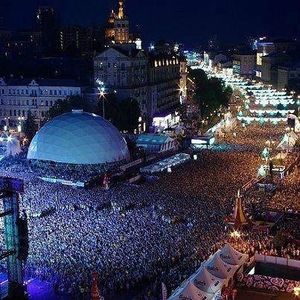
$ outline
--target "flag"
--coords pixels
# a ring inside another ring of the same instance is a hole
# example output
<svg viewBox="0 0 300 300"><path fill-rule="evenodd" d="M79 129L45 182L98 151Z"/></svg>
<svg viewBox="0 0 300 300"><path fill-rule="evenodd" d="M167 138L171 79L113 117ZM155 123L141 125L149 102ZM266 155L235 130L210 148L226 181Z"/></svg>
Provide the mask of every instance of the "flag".
<svg viewBox="0 0 300 300"><path fill-rule="evenodd" d="M167 300L167 290L166 286L162 281L162 300Z"/></svg>

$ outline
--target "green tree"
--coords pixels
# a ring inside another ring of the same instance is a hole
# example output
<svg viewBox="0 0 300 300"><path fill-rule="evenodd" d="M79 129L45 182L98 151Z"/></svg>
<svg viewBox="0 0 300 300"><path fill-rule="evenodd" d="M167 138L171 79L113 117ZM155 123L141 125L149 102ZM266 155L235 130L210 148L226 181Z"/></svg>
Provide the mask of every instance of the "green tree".
<svg viewBox="0 0 300 300"><path fill-rule="evenodd" d="M132 98L127 98L119 103L121 115L120 130L125 130L131 133L135 131L134 130L138 128L139 121L138 121L141 114L141 112L139 104L137 100Z"/></svg>
<svg viewBox="0 0 300 300"><path fill-rule="evenodd" d="M141 114L139 104L136 100L132 98L128 98L123 100L118 99L114 93L106 95L104 99L105 117L108 121L112 122L120 131L127 131L131 133L138 128L138 120ZM102 117L103 113L103 102L102 104L103 99L100 100L98 106L98 112Z"/></svg>
<svg viewBox="0 0 300 300"><path fill-rule="evenodd" d="M223 81L217 78L208 78L206 74L203 70L190 70L190 75L195 83L195 88L194 99L196 103L198 103L201 110L201 116L206 117L210 115L214 111L220 107L220 106L227 107L231 96L233 92L231 88L225 86Z"/></svg>
<svg viewBox="0 0 300 300"><path fill-rule="evenodd" d="M35 121L33 116L32 115L30 110L28 113L28 114L27 118L24 123L23 126L23 131L25 135L29 142L32 140L37 130L37 125Z"/></svg>
<svg viewBox="0 0 300 300"><path fill-rule="evenodd" d="M81 109L87 112L95 112L95 108L87 101L82 97L80 96L71 96L65 100L61 100L61 99L57 100L53 106L50 109L47 114L47 119L49 120L59 115L72 111L72 109Z"/></svg>

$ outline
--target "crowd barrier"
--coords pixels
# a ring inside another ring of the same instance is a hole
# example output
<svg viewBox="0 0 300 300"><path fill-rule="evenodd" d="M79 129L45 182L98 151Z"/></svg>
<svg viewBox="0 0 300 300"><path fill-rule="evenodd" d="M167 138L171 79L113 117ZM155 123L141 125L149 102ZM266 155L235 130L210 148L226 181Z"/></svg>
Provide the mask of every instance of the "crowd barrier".
<svg viewBox="0 0 300 300"><path fill-rule="evenodd" d="M300 271L300 260L298 260L286 258L274 256L263 255L259 254L255 254L255 260L256 262L271 263L273 264L286 266L299 269L299 273Z"/></svg>

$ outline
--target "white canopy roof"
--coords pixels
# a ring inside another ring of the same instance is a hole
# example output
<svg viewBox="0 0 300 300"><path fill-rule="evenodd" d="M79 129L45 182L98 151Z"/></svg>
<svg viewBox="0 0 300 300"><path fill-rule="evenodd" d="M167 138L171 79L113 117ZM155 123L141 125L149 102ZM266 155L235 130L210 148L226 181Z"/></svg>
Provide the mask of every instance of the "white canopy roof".
<svg viewBox="0 0 300 300"><path fill-rule="evenodd" d="M175 300L179 299L184 300L182 299L189 300L211 300L214 298L214 294L210 294L202 291L198 289L195 285L189 282L186 282L183 287L178 288L175 292L169 299L170 300Z"/></svg>
<svg viewBox="0 0 300 300"><path fill-rule="evenodd" d="M208 261L204 262L196 272L178 288L175 291L169 300L185 299L186 300L205 300L216 299L217 294L221 291L222 287L227 284L239 268L241 266L245 263L248 258L248 255L240 253L234 249L227 243L222 249L217 251Z"/></svg>
<svg viewBox="0 0 300 300"><path fill-rule="evenodd" d="M220 250L214 254L205 264L205 267L208 271L210 273L216 277L226 280L231 278L239 267L238 265L234 264L235 265L228 264L221 259L220 254Z"/></svg>
<svg viewBox="0 0 300 300"><path fill-rule="evenodd" d="M286 150L294 147L295 144L298 138L298 136L293 132L288 132L290 133L286 133L281 141L277 147L278 150Z"/></svg>
<svg viewBox="0 0 300 300"><path fill-rule="evenodd" d="M223 285L224 285L225 279L221 278L218 277L210 273L204 266L200 267L196 273L192 276L191 281L197 288L207 293L214 294L218 291L221 290Z"/></svg>
<svg viewBox="0 0 300 300"><path fill-rule="evenodd" d="M232 265L238 265L239 267L244 264L247 260L248 259L248 255L247 254L243 254L233 248L228 244L227 244L220 250L219 254L221 259L226 263Z"/></svg>

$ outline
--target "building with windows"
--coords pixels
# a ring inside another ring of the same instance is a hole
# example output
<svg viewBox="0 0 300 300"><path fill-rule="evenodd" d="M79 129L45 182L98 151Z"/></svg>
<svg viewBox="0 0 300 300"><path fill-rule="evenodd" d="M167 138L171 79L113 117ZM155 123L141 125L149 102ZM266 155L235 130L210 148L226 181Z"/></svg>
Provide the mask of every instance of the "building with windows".
<svg viewBox="0 0 300 300"><path fill-rule="evenodd" d="M108 25L106 29L105 35L106 39L112 42L112 43L121 44L125 44L130 42L129 31L129 21L124 11L124 2L123 0L119 0L119 4L118 11L116 14L112 9L112 11L108 19Z"/></svg>
<svg viewBox="0 0 300 300"><path fill-rule="evenodd" d="M256 67L256 54L253 52L241 52L233 55L233 73L236 74L244 76L251 76L255 75Z"/></svg>
<svg viewBox="0 0 300 300"><path fill-rule="evenodd" d="M59 17L57 12L53 7L47 6L40 6L37 11L36 16L36 22L38 30L39 31L41 32L43 50L47 53L51 53L57 49L58 38L59 26L60 26Z"/></svg>
<svg viewBox="0 0 300 300"><path fill-rule="evenodd" d="M187 80L188 76L187 61L185 57L181 57L179 61L180 63L180 101L181 103L185 103L187 99Z"/></svg>
<svg viewBox="0 0 300 300"><path fill-rule="evenodd" d="M179 106L180 102L180 64L179 57L171 54L149 54L149 86L150 94L148 114L152 117L155 116L166 116L175 111L175 109Z"/></svg>
<svg viewBox="0 0 300 300"><path fill-rule="evenodd" d="M94 81L102 82L108 92L114 91L120 101L129 98L133 98L138 101L142 113L143 121L146 121L148 125L152 124L153 117L158 114L161 117L170 115L179 105L181 100L186 97L187 65L185 59L181 59L179 55L172 51L154 51L147 52L142 50L140 38L133 41L129 32L128 20L124 12L124 8L123 1L120 0L118 13L111 12L108 22L108 26L105 33L107 38L110 42L103 51L97 54L94 58Z"/></svg>
<svg viewBox="0 0 300 300"><path fill-rule="evenodd" d="M144 51L136 49L133 45L129 47L111 47L107 48L102 52L97 55L94 59L94 79L103 82L108 91L116 91L119 99L134 98L139 102L140 108L143 114L146 114L147 110L148 88L148 59Z"/></svg>
<svg viewBox="0 0 300 300"><path fill-rule="evenodd" d="M65 80L43 79L38 80L30 79L16 79L10 78L8 79L0 78L0 120L2 125L15 127L21 120L25 120L27 117L29 112L34 116L38 124L43 120L47 112L55 103L58 99L65 100L68 96L82 95L82 89L76 81L72 80Z"/></svg>
<svg viewBox="0 0 300 300"><path fill-rule="evenodd" d="M158 55L146 53L142 50L137 50L133 43L131 46L125 47L108 47L94 58L94 79L103 82L108 91L115 91L119 99L133 98L138 101L143 116L150 122L155 114L162 114L175 109L180 103L180 61L178 56L166 54L160 54Z"/></svg>
<svg viewBox="0 0 300 300"><path fill-rule="evenodd" d="M298 63L288 64L289 63L278 66L277 89L292 88L298 90L300 90L300 63L298 60Z"/></svg>
<svg viewBox="0 0 300 300"><path fill-rule="evenodd" d="M60 29L59 34L59 49L63 52L67 52L71 53L75 52L84 53L88 53L92 51L93 47L93 38L94 34L93 29L88 27L74 26L65 26Z"/></svg>

